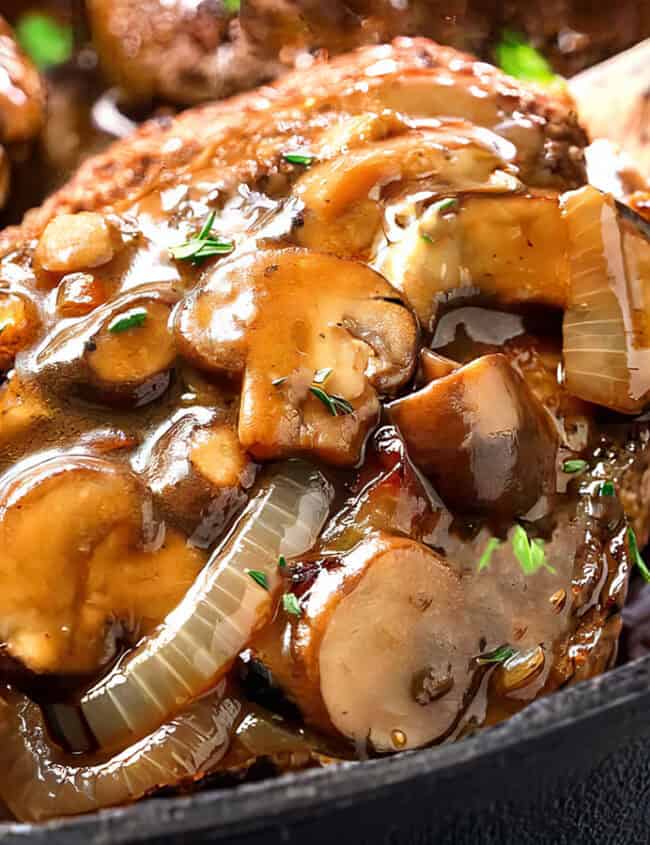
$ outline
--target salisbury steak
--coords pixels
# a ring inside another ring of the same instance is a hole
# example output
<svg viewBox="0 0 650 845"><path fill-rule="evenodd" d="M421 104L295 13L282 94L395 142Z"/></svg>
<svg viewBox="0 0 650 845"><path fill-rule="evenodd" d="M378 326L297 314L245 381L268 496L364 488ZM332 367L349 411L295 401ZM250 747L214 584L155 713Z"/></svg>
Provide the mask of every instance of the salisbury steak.
<svg viewBox="0 0 650 845"><path fill-rule="evenodd" d="M425 40L401 40L290 75L271 87L148 125L82 167L71 182L2 237L0 442L0 636L3 654L0 795L19 819L40 819L112 805L216 771L242 771L264 757L281 769L453 740L513 713L537 696L605 670L614 660L629 575L649 534L650 435L643 414L650 400L650 241L644 222L586 183L582 152L586 139L568 102L522 86L487 65Z"/></svg>

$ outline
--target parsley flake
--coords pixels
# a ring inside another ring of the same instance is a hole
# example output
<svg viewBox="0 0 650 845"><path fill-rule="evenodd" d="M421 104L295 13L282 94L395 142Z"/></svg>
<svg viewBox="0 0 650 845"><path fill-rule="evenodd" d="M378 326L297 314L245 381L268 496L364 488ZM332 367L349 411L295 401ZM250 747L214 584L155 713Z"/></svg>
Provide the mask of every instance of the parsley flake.
<svg viewBox="0 0 650 845"><path fill-rule="evenodd" d="M223 0L223 4L226 11L230 14L235 14L239 13L240 9L240 0Z"/></svg>
<svg viewBox="0 0 650 845"><path fill-rule="evenodd" d="M608 480L603 482L599 489L599 495L606 497L611 497L615 496L616 492L615 486L613 482Z"/></svg>
<svg viewBox="0 0 650 845"><path fill-rule="evenodd" d="M478 563L478 567L477 571L480 572L488 568L490 564L493 553L498 549L501 544L499 540L492 536L488 541Z"/></svg>
<svg viewBox="0 0 650 845"><path fill-rule="evenodd" d="M636 565L645 581L650 583L650 571L640 552L636 535L631 525L628 529L628 540L634 564Z"/></svg>
<svg viewBox="0 0 650 845"><path fill-rule="evenodd" d="M181 244L169 248L169 255L176 260L191 260L196 262L212 256L228 254L234 250L234 242L212 237L212 229L217 212L213 209L208 216L199 233Z"/></svg>
<svg viewBox="0 0 650 845"><path fill-rule="evenodd" d="M508 645L503 645L490 652L479 655L476 659L476 661L479 665L498 664L503 664L511 658L517 653L517 650Z"/></svg>
<svg viewBox="0 0 650 845"><path fill-rule="evenodd" d="M282 569L286 568L287 567L287 563L286 559L284 555L280 555L278 561L278 567Z"/></svg>
<svg viewBox="0 0 650 845"><path fill-rule="evenodd" d="M537 573L540 569L545 568L552 574L556 574L556 570L546 562L546 556L543 541L536 539L530 540L526 531L522 526L518 525L515 528L512 539L512 545L514 553L518 560L523 571L526 576Z"/></svg>
<svg viewBox="0 0 650 845"><path fill-rule="evenodd" d="M296 153L289 152L281 154L283 158L287 163L301 165L307 167L311 165L314 160L314 156L310 154L294 152Z"/></svg>
<svg viewBox="0 0 650 845"><path fill-rule="evenodd" d="M283 610L290 615L300 616L302 612L297 597L292 593L285 593L282 598Z"/></svg>
<svg viewBox="0 0 650 845"><path fill-rule="evenodd" d="M543 84L554 83L558 79L547 59L520 34L506 29L502 35L502 39L496 46L495 51L497 64L504 72L518 79Z"/></svg>
<svg viewBox="0 0 650 845"><path fill-rule="evenodd" d="M111 333L120 333L133 328L139 328L143 326L147 316L147 312L146 308L141 307L134 308L118 316L109 324L108 329Z"/></svg>
<svg viewBox="0 0 650 845"><path fill-rule="evenodd" d="M440 200L432 204L429 209L429 212L433 212L439 214L441 214L451 209L456 206L458 202L457 198L453 197L448 197Z"/></svg>
<svg viewBox="0 0 650 845"><path fill-rule="evenodd" d="M568 460L563 463L562 468L563 472L569 474L575 474L583 472L589 467L587 461L580 459L571 459L573 460Z"/></svg>
<svg viewBox="0 0 650 845"><path fill-rule="evenodd" d="M285 375L284 377L280 377L275 379L271 382L272 386L278 387L282 385L287 381L287 377Z"/></svg>
<svg viewBox="0 0 650 845"><path fill-rule="evenodd" d="M250 578L263 588L268 591L269 588L267 575L264 572L256 570L247 570L247 574L248 574Z"/></svg>
<svg viewBox="0 0 650 845"><path fill-rule="evenodd" d="M74 34L71 26L61 24L53 17L47 14L36 12L29 12L21 17L16 24L16 36L19 44L26 54L32 59L40 70L65 63L72 55L74 46Z"/></svg>

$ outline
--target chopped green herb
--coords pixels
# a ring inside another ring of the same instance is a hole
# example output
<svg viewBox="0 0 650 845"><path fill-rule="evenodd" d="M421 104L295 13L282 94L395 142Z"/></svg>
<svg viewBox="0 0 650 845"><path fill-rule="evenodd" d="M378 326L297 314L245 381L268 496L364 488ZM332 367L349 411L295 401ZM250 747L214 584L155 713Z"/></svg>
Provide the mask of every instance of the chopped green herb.
<svg viewBox="0 0 650 845"><path fill-rule="evenodd" d="M432 244L436 242L434 240L429 234L425 233L421 233L421 238L428 243Z"/></svg>
<svg viewBox="0 0 650 845"><path fill-rule="evenodd" d="M231 14L235 14L239 13L240 9L240 0L223 0L223 4L225 9L227 13Z"/></svg>
<svg viewBox="0 0 650 845"><path fill-rule="evenodd" d="M286 568L287 564L287 563L286 559L284 555L280 555L278 561L278 567L282 569Z"/></svg>
<svg viewBox="0 0 650 845"><path fill-rule="evenodd" d="M301 609L298 600L294 594L290 593L284 593L282 600L283 608L285 612L291 615L300 616L301 614Z"/></svg>
<svg viewBox="0 0 650 845"><path fill-rule="evenodd" d="M286 377L281 377L274 379L271 383L273 386L278 387L285 383L287 381L287 377L285 376Z"/></svg>
<svg viewBox="0 0 650 845"><path fill-rule="evenodd" d="M479 665L494 664L503 664L517 653L517 650L508 645L502 645L493 651L478 656L476 660Z"/></svg>
<svg viewBox="0 0 650 845"><path fill-rule="evenodd" d="M313 383L319 385L323 385L332 373L333 369L331 368L322 368L316 372L313 378Z"/></svg>
<svg viewBox="0 0 650 845"><path fill-rule="evenodd" d="M615 486L613 482L608 480L603 482L599 489L599 495L606 497L611 497L615 496L616 492Z"/></svg>
<svg viewBox="0 0 650 845"><path fill-rule="evenodd" d="M554 575L557 571L547 563L543 542L537 539L531 540L523 527L517 524L513 533L512 542L513 551L519 562L523 572L527 576L537 573L541 568L545 568Z"/></svg>
<svg viewBox="0 0 650 845"><path fill-rule="evenodd" d="M508 30L504 30L501 41L497 45L495 49L497 64L503 71L512 76L522 80L544 84L555 82L558 78L543 55L527 41L521 34Z"/></svg>
<svg viewBox="0 0 650 845"><path fill-rule="evenodd" d="M112 333L120 333L133 328L138 328L142 326L146 320L147 314L146 308L138 307L117 316L109 325L108 330Z"/></svg>
<svg viewBox="0 0 650 845"><path fill-rule="evenodd" d="M185 260L200 261L211 256L228 254L234 250L234 242L214 238L211 234L216 213L214 209L209 215L198 234L188 240L169 249L170 256L177 260Z"/></svg>
<svg viewBox="0 0 650 845"><path fill-rule="evenodd" d="M256 570L252 570L248 569L247 573L251 578L254 581L260 586L267 590L269 589L268 580L267 576L264 572Z"/></svg>
<svg viewBox="0 0 650 845"><path fill-rule="evenodd" d="M311 384L310 389L311 393L319 399L328 409L332 416L337 416L352 413L354 409L350 403L342 397L328 393L321 387L316 384Z"/></svg>
<svg viewBox="0 0 650 845"><path fill-rule="evenodd" d="M307 167L313 163L314 158L311 154L291 153L283 153L283 157L286 162L293 164L301 165Z"/></svg>
<svg viewBox="0 0 650 845"><path fill-rule="evenodd" d="M429 209L429 212L434 212L440 214L456 206L458 202L457 198L453 197L448 197L440 200L432 204Z"/></svg>
<svg viewBox="0 0 650 845"><path fill-rule="evenodd" d="M74 34L71 26L61 24L50 15L36 12L31 12L22 16L18 21L15 28L18 43L27 55L32 59L39 69L42 69L64 63L71 57L74 47Z"/></svg>
<svg viewBox="0 0 650 845"><path fill-rule="evenodd" d="M573 474L580 473L586 470L589 466L586 460L579 459L572 459L564 462L562 468L565 473L569 474Z"/></svg>
<svg viewBox="0 0 650 845"><path fill-rule="evenodd" d="M628 529L628 538L631 554L632 552L633 561L639 570L645 581L650 583L650 571L640 552L636 535L631 525Z"/></svg>
<svg viewBox="0 0 650 845"><path fill-rule="evenodd" d="M485 549L478 562L478 573L489 567L492 555L501 544L499 540L493 537L487 541Z"/></svg>

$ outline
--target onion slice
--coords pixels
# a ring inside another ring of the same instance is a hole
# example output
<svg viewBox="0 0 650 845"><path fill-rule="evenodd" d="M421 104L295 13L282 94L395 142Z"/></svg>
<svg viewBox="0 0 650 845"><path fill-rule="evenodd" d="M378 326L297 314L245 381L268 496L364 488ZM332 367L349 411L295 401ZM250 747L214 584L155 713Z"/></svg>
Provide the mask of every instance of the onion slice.
<svg viewBox="0 0 650 845"><path fill-rule="evenodd" d="M315 543L329 511L331 488L319 471L301 461L288 461L277 468L261 486L224 544L214 553L190 590L154 634L144 640L125 662L87 692L81 700L82 711L100 746L112 749L129 745L166 721L225 674L236 657L272 612L274 589L279 585L278 560L303 554Z"/></svg>
<svg viewBox="0 0 650 845"><path fill-rule="evenodd" d="M86 757L69 757L50 741L40 708L24 696L12 690L5 692L0 700L0 761L4 774L0 782L0 796L17 819L27 822L38 822L57 816L75 815L136 800L157 788L199 778L217 764L228 750L235 725L240 716L241 704L236 698L226 695L226 682L222 681L217 690L193 703L189 709L128 749L100 763Z"/></svg>
<svg viewBox="0 0 650 845"><path fill-rule="evenodd" d="M564 319L564 361L566 387L573 395L623 413L638 414L650 400L650 240L643 226L632 221L632 212L621 214L613 198L590 186L563 195L562 204L569 236L570 279L568 305Z"/></svg>

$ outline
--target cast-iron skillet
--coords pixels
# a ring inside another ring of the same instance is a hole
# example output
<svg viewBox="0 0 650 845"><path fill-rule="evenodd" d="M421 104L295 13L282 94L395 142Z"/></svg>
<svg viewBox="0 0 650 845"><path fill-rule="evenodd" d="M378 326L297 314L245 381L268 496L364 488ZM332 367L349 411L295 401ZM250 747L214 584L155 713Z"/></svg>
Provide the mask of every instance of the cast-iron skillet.
<svg viewBox="0 0 650 845"><path fill-rule="evenodd" d="M190 796L153 799L94 815L36 826L0 823L1 845L114 845L141 842L168 844L218 842L317 845L356 843L395 845L460 845L548 843L552 845L621 845L650 843L650 656L538 701L505 723L455 744L357 764L349 763L224 790L208 791Z"/></svg>

